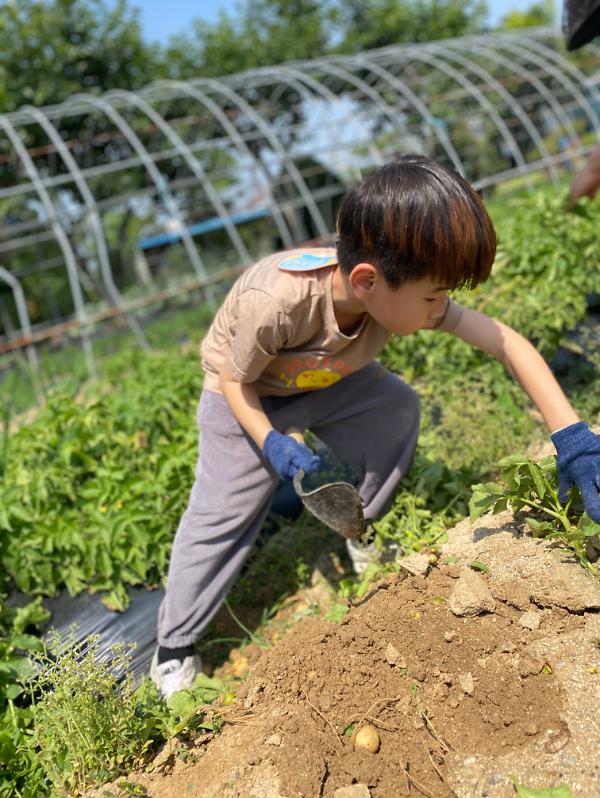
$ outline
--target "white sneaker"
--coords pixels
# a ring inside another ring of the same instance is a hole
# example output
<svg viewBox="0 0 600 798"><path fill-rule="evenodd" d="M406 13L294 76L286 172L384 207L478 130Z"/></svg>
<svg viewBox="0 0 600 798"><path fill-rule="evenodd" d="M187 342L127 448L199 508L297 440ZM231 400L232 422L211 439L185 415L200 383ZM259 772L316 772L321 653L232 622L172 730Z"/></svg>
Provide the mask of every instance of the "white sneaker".
<svg viewBox="0 0 600 798"><path fill-rule="evenodd" d="M396 558L398 551L398 545L389 541L385 541L383 550L376 549L374 541L363 543L356 541L346 539L346 546L352 565L353 570L356 575L362 575L371 563L385 564L392 561Z"/></svg>
<svg viewBox="0 0 600 798"><path fill-rule="evenodd" d="M357 575L362 575L370 563L376 559L376 552L374 542L363 544L357 541L346 539L346 548L351 561L353 571Z"/></svg>
<svg viewBox="0 0 600 798"><path fill-rule="evenodd" d="M177 659L169 660L163 663L158 664L158 649L153 655L150 672L150 676L165 700L177 691L192 687L196 677L202 668L200 657L196 654L186 657L183 662Z"/></svg>

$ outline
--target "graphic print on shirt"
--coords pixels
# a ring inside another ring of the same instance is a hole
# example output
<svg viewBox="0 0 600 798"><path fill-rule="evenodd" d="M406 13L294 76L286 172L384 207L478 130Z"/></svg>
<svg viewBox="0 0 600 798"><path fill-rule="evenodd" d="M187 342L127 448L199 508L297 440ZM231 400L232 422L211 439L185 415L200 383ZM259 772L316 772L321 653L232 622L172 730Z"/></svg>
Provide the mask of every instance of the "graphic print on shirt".
<svg viewBox="0 0 600 798"><path fill-rule="evenodd" d="M329 356L320 357L315 355L298 355L291 358L284 363L279 378L287 389L294 387L303 390L316 390L328 387L354 371L352 366L340 358Z"/></svg>

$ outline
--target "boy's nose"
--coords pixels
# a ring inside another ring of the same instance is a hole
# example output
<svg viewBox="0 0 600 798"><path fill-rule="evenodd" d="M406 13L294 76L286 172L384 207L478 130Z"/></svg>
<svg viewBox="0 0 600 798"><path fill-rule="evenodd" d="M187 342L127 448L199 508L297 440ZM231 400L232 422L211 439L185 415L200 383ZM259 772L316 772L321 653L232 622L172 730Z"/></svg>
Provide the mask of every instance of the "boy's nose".
<svg viewBox="0 0 600 798"><path fill-rule="evenodd" d="M433 304L429 314L429 320L434 321L441 318L444 314L446 310L448 299L447 295L443 297L441 297Z"/></svg>

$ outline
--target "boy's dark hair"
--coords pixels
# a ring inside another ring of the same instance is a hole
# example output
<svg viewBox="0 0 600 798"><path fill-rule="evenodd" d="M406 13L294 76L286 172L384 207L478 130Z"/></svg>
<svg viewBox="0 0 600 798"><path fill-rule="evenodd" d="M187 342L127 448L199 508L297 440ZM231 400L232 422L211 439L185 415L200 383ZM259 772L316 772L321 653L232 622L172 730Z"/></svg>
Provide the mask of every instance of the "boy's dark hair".
<svg viewBox="0 0 600 798"><path fill-rule="evenodd" d="M391 287L395 288L406 282L429 277L452 289L461 286L474 287L488 278L495 257L496 237L493 225L480 198L467 181L454 171L425 156L407 155L370 173L344 197L337 218L337 252L339 267L348 275L357 263L368 262L378 269Z"/></svg>

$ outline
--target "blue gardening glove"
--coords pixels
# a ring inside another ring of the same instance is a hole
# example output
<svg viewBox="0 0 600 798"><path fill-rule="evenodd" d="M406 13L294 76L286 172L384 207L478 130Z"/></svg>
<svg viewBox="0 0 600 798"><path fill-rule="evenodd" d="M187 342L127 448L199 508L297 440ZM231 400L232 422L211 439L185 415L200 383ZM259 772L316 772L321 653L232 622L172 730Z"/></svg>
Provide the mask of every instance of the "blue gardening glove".
<svg viewBox="0 0 600 798"><path fill-rule="evenodd" d="M550 436L556 448L557 454L557 466L559 482L559 500L564 503L569 489L572 485L576 485L580 491L587 514L596 522L600 524L600 436L593 433L585 422L578 422L556 432Z"/></svg>
<svg viewBox="0 0 600 798"><path fill-rule="evenodd" d="M320 464L320 458L307 446L299 443L290 436L272 429L266 436L263 446L263 454L273 467L281 479L291 480L299 469L303 469L304 473L309 473L317 469Z"/></svg>

